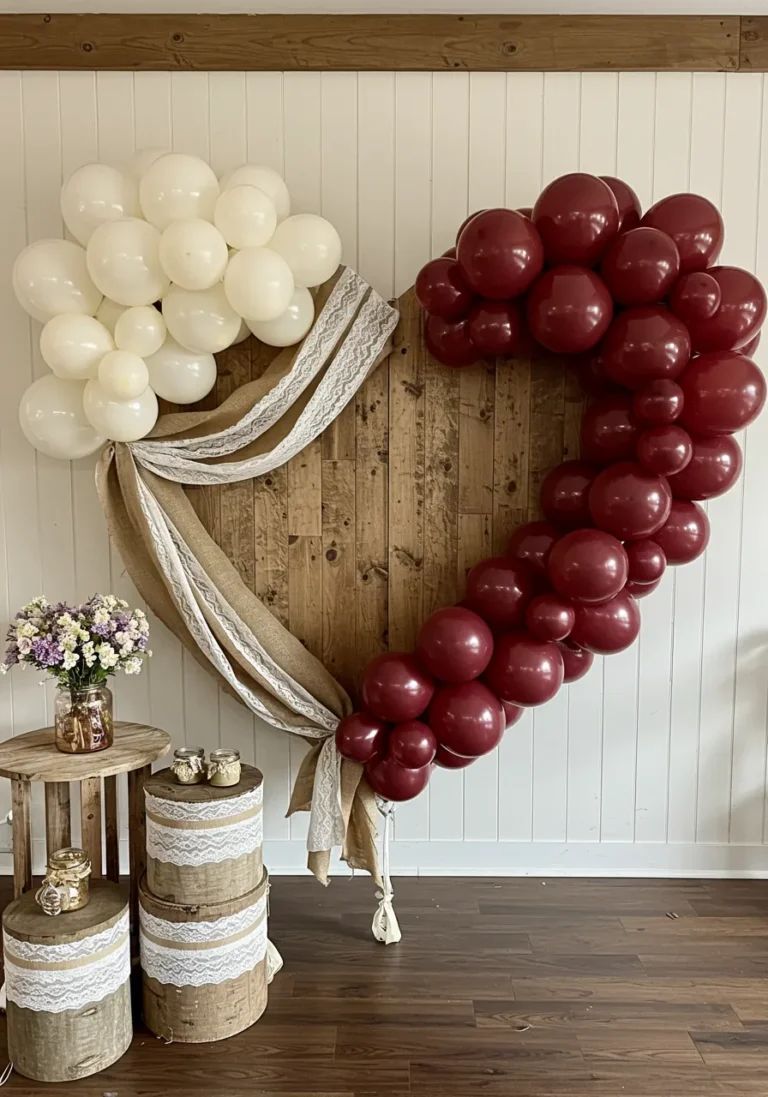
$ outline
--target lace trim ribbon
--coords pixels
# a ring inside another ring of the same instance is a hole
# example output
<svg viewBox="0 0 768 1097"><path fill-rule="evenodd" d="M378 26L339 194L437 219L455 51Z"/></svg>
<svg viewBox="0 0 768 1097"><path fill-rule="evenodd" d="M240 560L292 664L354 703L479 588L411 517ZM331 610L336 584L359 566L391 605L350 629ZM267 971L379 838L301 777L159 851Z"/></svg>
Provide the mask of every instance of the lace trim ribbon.
<svg viewBox="0 0 768 1097"><path fill-rule="evenodd" d="M251 854L262 846L263 840L263 816L260 807L255 814L232 825L222 825L220 821L207 828L199 824L193 829L165 826L148 813L146 821L147 853L156 860L181 866L198 866L209 863L217 863Z"/></svg>

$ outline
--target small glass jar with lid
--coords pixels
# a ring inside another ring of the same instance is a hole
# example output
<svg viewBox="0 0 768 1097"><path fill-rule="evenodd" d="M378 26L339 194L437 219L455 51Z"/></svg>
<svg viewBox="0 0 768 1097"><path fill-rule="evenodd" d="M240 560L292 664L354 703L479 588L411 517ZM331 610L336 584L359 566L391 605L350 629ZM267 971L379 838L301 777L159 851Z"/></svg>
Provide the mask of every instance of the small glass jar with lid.
<svg viewBox="0 0 768 1097"><path fill-rule="evenodd" d="M203 748L197 747L182 747L174 750L174 760L170 768L177 782L183 784L190 785L199 784L205 780L205 753Z"/></svg>
<svg viewBox="0 0 768 1097"><path fill-rule="evenodd" d="M217 787L230 787L238 784L241 777L241 768L240 753L237 749L221 748L210 752L208 766L208 783Z"/></svg>

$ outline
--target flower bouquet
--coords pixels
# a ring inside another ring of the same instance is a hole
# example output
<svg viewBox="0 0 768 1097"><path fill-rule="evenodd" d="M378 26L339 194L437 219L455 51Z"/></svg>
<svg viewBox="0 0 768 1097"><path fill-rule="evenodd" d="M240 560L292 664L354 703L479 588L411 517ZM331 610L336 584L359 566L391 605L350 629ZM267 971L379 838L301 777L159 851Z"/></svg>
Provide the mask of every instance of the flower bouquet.
<svg viewBox="0 0 768 1097"><path fill-rule="evenodd" d="M8 630L8 644L0 672L5 673L14 665L31 666L47 671L57 682L55 713L55 746L65 753L85 753L104 749L113 743L112 693L105 684L109 676L121 670L128 674L139 674L145 659L152 655L148 647L148 620L140 609L131 611L126 602L111 595L95 595L79 607L63 603L49 604L44 596L38 596L16 614Z"/></svg>

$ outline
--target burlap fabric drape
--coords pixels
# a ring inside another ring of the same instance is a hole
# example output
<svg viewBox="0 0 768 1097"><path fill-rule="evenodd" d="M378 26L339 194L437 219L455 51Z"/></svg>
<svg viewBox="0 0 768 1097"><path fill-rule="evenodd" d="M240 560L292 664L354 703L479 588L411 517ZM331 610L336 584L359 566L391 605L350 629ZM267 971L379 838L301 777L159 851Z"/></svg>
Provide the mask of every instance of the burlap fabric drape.
<svg viewBox="0 0 768 1097"><path fill-rule="evenodd" d="M161 416L150 436L138 443L109 445L97 469L97 484L111 535L135 585L152 610L218 680L254 712L274 726L312 743L295 783L289 811L310 810L309 868L326 884L331 849L338 844L350 866L366 869L379 881L376 847L376 813L374 799L358 765L340 759L332 736L339 719L352 710L348 695L316 658L301 645L243 583L236 569L203 527L181 485L228 483L264 474L281 465L320 434L339 413L387 351L398 316L358 275L344 268L317 293L315 325L301 345L280 353L260 378L239 388L215 411L178 413Z"/></svg>

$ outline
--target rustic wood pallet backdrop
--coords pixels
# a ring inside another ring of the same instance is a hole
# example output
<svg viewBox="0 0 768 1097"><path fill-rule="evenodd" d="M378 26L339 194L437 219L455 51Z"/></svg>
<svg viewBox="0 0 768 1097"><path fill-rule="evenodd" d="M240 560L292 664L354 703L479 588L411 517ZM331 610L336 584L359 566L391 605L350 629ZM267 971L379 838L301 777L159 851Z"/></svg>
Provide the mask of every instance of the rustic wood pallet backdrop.
<svg viewBox="0 0 768 1097"><path fill-rule="evenodd" d="M399 299L401 319L394 336L394 349L324 434L287 464L265 476L235 485L187 489L207 529L235 564L247 585L267 604L278 619L353 693L364 664L379 651L412 648L421 621L435 609L461 599L466 572L480 559L502 551L516 524L538 516L538 488L545 473L565 456L576 456L583 398L572 366L560 359L501 361L454 371L435 362L423 347L421 312L411 290ZM218 356L219 379L209 402L219 404L233 389L261 373L276 352L251 339Z"/></svg>

